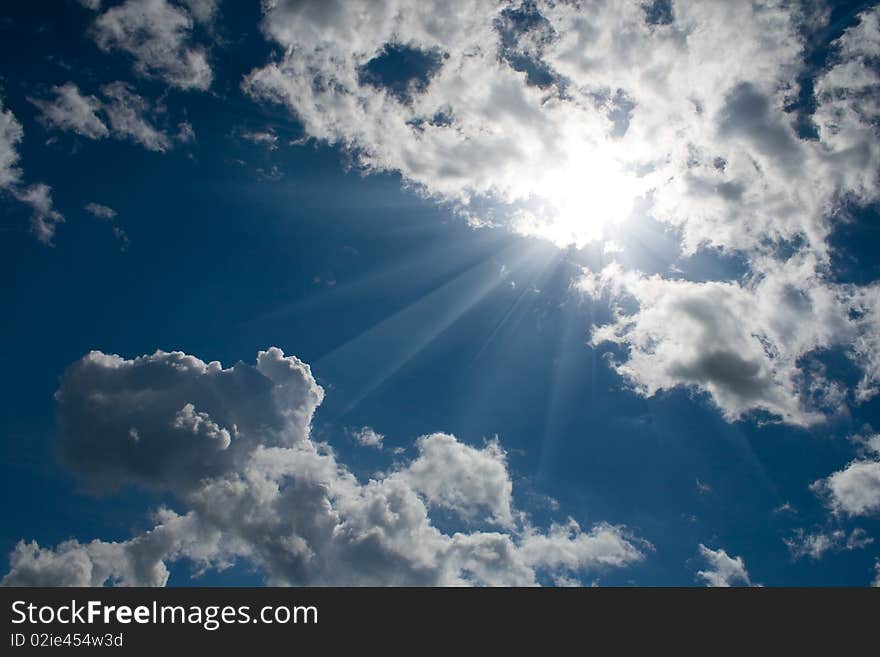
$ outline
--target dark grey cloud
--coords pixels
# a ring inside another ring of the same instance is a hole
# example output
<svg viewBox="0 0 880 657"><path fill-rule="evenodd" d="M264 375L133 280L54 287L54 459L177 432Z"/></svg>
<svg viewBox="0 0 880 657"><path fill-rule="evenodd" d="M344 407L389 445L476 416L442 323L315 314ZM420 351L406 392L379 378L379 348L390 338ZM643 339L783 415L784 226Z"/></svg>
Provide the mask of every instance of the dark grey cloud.
<svg viewBox="0 0 880 657"><path fill-rule="evenodd" d="M787 169L795 169L803 162L804 156L800 142L796 137L794 131L778 110L772 107L770 98L748 82L742 82L735 86L727 96L719 117L719 130L724 137L735 136L747 139L754 148Z"/></svg>

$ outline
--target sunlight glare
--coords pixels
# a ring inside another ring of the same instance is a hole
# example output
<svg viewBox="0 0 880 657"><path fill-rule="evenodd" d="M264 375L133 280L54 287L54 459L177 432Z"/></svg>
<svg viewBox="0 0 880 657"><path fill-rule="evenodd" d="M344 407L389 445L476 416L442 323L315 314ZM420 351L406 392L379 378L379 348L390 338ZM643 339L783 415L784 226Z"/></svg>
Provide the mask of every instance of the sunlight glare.
<svg viewBox="0 0 880 657"><path fill-rule="evenodd" d="M523 210L517 213L515 223L516 232L549 240L561 248L572 246L582 248L589 243L604 239L608 228L627 219L633 211L635 200L647 192L647 181L626 168L612 152L610 147L606 146L571 155L563 166L551 169L537 187L539 191L536 209Z"/></svg>

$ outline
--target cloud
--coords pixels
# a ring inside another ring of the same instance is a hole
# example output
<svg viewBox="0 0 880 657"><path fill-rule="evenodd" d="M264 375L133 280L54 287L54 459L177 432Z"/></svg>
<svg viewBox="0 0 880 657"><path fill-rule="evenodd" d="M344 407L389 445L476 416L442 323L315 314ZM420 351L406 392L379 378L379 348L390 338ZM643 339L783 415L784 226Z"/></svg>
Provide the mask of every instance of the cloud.
<svg viewBox="0 0 880 657"><path fill-rule="evenodd" d="M190 13L197 22L204 23L211 23L215 18L219 9L218 5L220 0L183 0L182 4L186 6Z"/></svg>
<svg viewBox="0 0 880 657"><path fill-rule="evenodd" d="M159 78L168 84L183 90L205 90L209 88L213 75L205 49L192 43L194 18L201 21L210 20L216 10L216 2L196 1L188 2L189 11L164 0L128 0L122 4L109 8L95 19L92 29L92 36L99 47L108 53L120 49L133 57L135 70L143 76Z"/></svg>
<svg viewBox="0 0 880 657"><path fill-rule="evenodd" d="M201 479L237 470L258 445L266 447L287 446L306 437L312 412L322 399L323 390L314 384L308 366L291 357L285 358L279 349L259 353L257 367L239 364L225 370L216 362L207 363L179 352L160 352L130 360L93 351L68 369L56 394L62 437L60 446L62 456L72 468L86 476L93 484L112 488L131 483L182 491L198 485ZM230 443L193 430L180 416L196 412L208 417L215 432L236 430L237 439ZM139 440L131 440L129 430L135 429ZM242 403L233 405L227 400L242 397ZM140 401L146 395L150 403Z"/></svg>
<svg viewBox="0 0 880 657"><path fill-rule="evenodd" d="M30 98L30 102L41 110L40 120L47 128L73 132L91 139L103 139L109 137L138 143L150 151L165 152L172 148L173 142L188 143L195 139L194 130L188 122L179 122L177 135L169 136L167 131L154 125L152 119L164 112L164 108L136 93L131 85L121 81L116 81L100 87L103 100L93 95L83 96L76 84L70 82L51 88L56 98L49 100Z"/></svg>
<svg viewBox="0 0 880 657"><path fill-rule="evenodd" d="M42 548L35 542L18 542L10 556L10 572L2 581L3 586L102 586L108 584L118 586L164 586L169 574L163 560L185 553L197 560L199 553L207 553L216 548L217 534L200 533L201 527L190 516L178 516L166 510L160 510L156 515L157 527L132 540L121 542L94 541L84 544L72 539L59 544L54 550Z"/></svg>
<svg viewBox="0 0 880 657"><path fill-rule="evenodd" d="M43 183L36 183L24 188L14 189L13 194L18 200L30 206L33 211L31 219L31 231L40 242L48 246L52 246L57 225L65 221L64 217L54 208L54 203L51 194L51 187Z"/></svg>
<svg viewBox="0 0 880 657"><path fill-rule="evenodd" d="M98 218L106 220L112 220L117 216L117 212L108 206L93 202L89 202L84 207L89 213Z"/></svg>
<svg viewBox="0 0 880 657"><path fill-rule="evenodd" d="M796 256L781 264L767 259L760 269L763 273L740 282L711 281L699 282L642 275L611 266L599 274L587 271L578 288L595 297L609 294L615 311L610 323L593 328L592 344L615 343L628 347L626 354L614 363L614 368L645 397L677 387L692 387L706 392L728 420L737 420L754 411L765 411L787 423L808 426L839 410L846 398L842 385L827 378L820 367L811 367L808 357L832 348L847 348L856 364L864 364L858 342L873 331L872 323L857 315L862 292L856 288L832 284L816 273L813 256ZM873 372L865 371L873 382Z"/></svg>
<svg viewBox="0 0 880 657"><path fill-rule="evenodd" d="M244 139L258 145L264 145L270 150L276 150L278 147L278 136L273 130L266 130L264 131L245 131L240 133L240 136Z"/></svg>
<svg viewBox="0 0 880 657"><path fill-rule="evenodd" d="M113 234L121 243L121 250L126 250L130 244L130 240L125 230L114 223L117 213L114 209L102 204L90 202L83 207L87 212L93 216L111 224L111 230Z"/></svg>
<svg viewBox="0 0 880 657"><path fill-rule="evenodd" d="M382 450L384 435L376 432L374 429L365 426L360 429L353 432L352 435L356 442L362 446L371 447Z"/></svg>
<svg viewBox="0 0 880 657"><path fill-rule="evenodd" d="M707 566L706 570L697 571L697 576L705 582L708 587L753 586L742 557L730 557L724 549L711 550L701 543L698 547L699 556L705 561Z"/></svg>
<svg viewBox="0 0 880 657"><path fill-rule="evenodd" d="M196 135L192 124L186 121L184 121L178 124L178 132L175 139L181 143L190 143L196 141Z"/></svg>
<svg viewBox="0 0 880 657"><path fill-rule="evenodd" d="M48 246L52 246L57 225L65 221L64 216L55 209L51 193L51 187L44 183L35 183L25 187L21 186L22 172L18 165L19 159L18 147L24 136L23 127L10 110L3 110L2 98L0 98L0 192L6 191L14 198L32 208L31 232L40 242Z"/></svg>
<svg viewBox="0 0 880 657"><path fill-rule="evenodd" d="M0 99L0 190L9 188L18 183L21 177L21 169L17 166L19 159L18 146L23 138L23 128L11 111L3 109L2 99Z"/></svg>
<svg viewBox="0 0 880 657"><path fill-rule="evenodd" d="M869 537L863 529L857 528L848 533L843 529L836 529L828 532L822 531L811 533L806 532L802 529L796 529L794 535L783 540L794 559L808 557L815 561L820 559L828 552L850 551L863 548L873 543L873 538Z"/></svg>
<svg viewBox="0 0 880 657"><path fill-rule="evenodd" d="M847 29L834 44L833 65L815 80L817 107L813 117L821 140L828 149L826 156L834 166L829 172L835 182L857 200L876 199L880 158L880 145L877 138L877 123L880 114L880 76L875 65L880 41L880 7L875 7L860 14L858 24Z"/></svg>
<svg viewBox="0 0 880 657"><path fill-rule="evenodd" d="M872 436L862 440L865 450L869 453L863 458L853 460L844 469L834 472L828 477L814 482L810 488L822 497L836 515L851 516L870 516L880 512L880 462L877 458L880 453L880 437Z"/></svg>
<svg viewBox="0 0 880 657"><path fill-rule="evenodd" d="M265 4L262 29L282 50L246 76L241 87L257 101L283 104L297 117L307 136L348 150L364 171L394 171L424 195L449 205L476 225L501 225L566 246L607 239L617 223L648 215L675 232L683 256L710 249L740 256L749 269L744 280L693 282L639 276L624 288L641 309L595 331L594 338L619 342L631 351L615 368L644 395L684 385L707 392L729 421L760 411L792 424L807 426L875 394L880 380L878 286L842 286L831 280L829 236L851 208L878 200L880 78L871 64L880 38L880 9L869 10L833 44L828 66L814 75L815 137L799 134L794 107L805 74L806 33L822 29L829 16L784 3L677 2L670 12L647 11L642 4L592 0L579 3L536 2L518 6L457 0L438 8L403 0L364 3L276 2ZM865 374L854 397L841 382L828 381L815 356L833 348L845 351Z"/></svg>
<svg viewBox="0 0 880 657"><path fill-rule="evenodd" d="M653 549L651 545L633 537L623 526L615 526L605 523L598 523L588 532L582 532L579 524L571 520L565 524L553 524L548 533L529 532L523 540L522 547L526 561L530 566L538 568L545 567L557 573L568 571L589 570L605 567L621 567L642 559L640 548L649 550ZM621 536L628 537L626 541L621 540Z"/></svg>
<svg viewBox="0 0 880 657"><path fill-rule="evenodd" d="M859 334L853 343L852 349L863 372L863 376L856 389L856 398L860 401L865 401L877 395L880 390L880 285L874 284L858 288L853 291L853 315L859 318L860 324L865 327Z"/></svg>
<svg viewBox="0 0 880 657"><path fill-rule="evenodd" d="M543 531L512 505L512 485L503 451L495 441L475 448L446 433L419 437L416 457L375 478L361 482L327 445L311 439L311 418L324 396L306 364L274 347L258 353L255 365L240 363L228 368L178 352L159 352L132 360L93 351L65 371L57 396L61 454L73 471L97 489L136 485L169 492L181 510L158 509L153 529L124 542L67 540L53 549L22 541L12 553L5 585L63 584L72 585L163 585L168 581L168 562L187 561L198 573L244 561L259 570L270 585L534 585L546 577L561 581L642 561L651 546L622 527L600 522L585 531L572 519ZM432 521L435 508L465 520L455 533L444 533Z"/></svg>
<svg viewBox="0 0 880 657"><path fill-rule="evenodd" d="M165 152L171 148L171 140L167 134L150 123L144 116L152 109L150 102L141 96L133 92L131 87L123 82L117 81L101 87L101 92L108 100L104 107L112 133L117 139L127 139L139 144L152 151Z"/></svg>
<svg viewBox="0 0 880 657"><path fill-rule="evenodd" d="M737 249L760 249L764 242L803 238L821 252L829 229L826 212L841 191L866 200L876 198L876 188L858 184L865 167L849 158L849 145L838 139L800 140L784 107L797 92L798 76L803 68L802 16L795 7L721 2L677 3L672 21L652 21L640 4L594 1L579 4L541 2L521 8L461 0L437 8L401 0L364 3L276 2L264 5L263 29L286 53L249 73L242 86L256 99L286 104L297 116L309 136L350 148L365 170L396 170L426 194L458 205L461 211L472 215L472 201L487 198L501 206L488 218L559 242L580 244L602 236L602 222L625 219L639 196L649 201L648 212L682 230L685 249L692 251L704 244ZM362 72L392 56L398 65L434 54L433 64L413 72L406 95ZM862 137L876 144L870 121L858 121ZM841 59L861 57L856 47L841 51ZM619 114L626 111L625 131Z"/></svg>
<svg viewBox="0 0 880 657"><path fill-rule="evenodd" d="M93 96L82 96L76 84L69 82L59 86L51 87L55 97L52 101L30 98L30 102L39 108L41 112L40 120L48 127L73 132L92 139L100 139L109 136L109 131L107 127L98 115L103 103Z"/></svg>
<svg viewBox="0 0 880 657"><path fill-rule="evenodd" d="M419 454L405 469L396 474L413 489L423 495L429 504L454 511L466 519L481 518L480 511L485 509L493 521L508 527L514 522L511 507L512 484L507 469L505 453L497 442L489 442L482 450L460 443L454 436L439 433L420 438L416 443Z"/></svg>
<svg viewBox="0 0 880 657"><path fill-rule="evenodd" d="M228 448L231 442L231 435L229 430L215 423L207 413L197 412L193 404L188 403L175 415L172 425L174 429L179 429L188 432L197 437L203 437L217 442L218 449L224 450ZM233 424L232 433L237 433L237 427Z"/></svg>

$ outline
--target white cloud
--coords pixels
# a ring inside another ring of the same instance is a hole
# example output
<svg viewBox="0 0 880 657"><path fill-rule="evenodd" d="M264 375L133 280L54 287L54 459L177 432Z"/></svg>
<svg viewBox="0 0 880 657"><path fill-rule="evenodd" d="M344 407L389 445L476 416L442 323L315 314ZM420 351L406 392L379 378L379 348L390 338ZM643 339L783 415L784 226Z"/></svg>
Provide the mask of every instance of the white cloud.
<svg viewBox="0 0 880 657"><path fill-rule="evenodd" d="M55 96L54 100L30 99L30 101L41 110L40 118L45 125L52 128L73 131L83 136L93 139L100 139L108 136L110 131L98 115L103 104L94 96L83 96L76 84L69 82L62 85L53 87L52 91Z"/></svg>
<svg viewBox="0 0 880 657"><path fill-rule="evenodd" d="M753 586L742 557L730 557L724 549L713 550L700 543L698 547L699 554L706 564L706 569L697 572L697 576L705 582L708 587Z"/></svg>
<svg viewBox="0 0 880 657"><path fill-rule="evenodd" d="M11 111L3 109L2 99L0 99L0 190L7 189L18 183L21 177L21 170L17 167L19 159L18 146L23 138L23 128Z"/></svg>
<svg viewBox="0 0 880 657"><path fill-rule="evenodd" d="M178 124L178 132L175 139L181 143L190 143L196 141L196 135L192 124L186 121L184 121Z"/></svg>
<svg viewBox="0 0 880 657"><path fill-rule="evenodd" d="M122 251L126 250L130 244L130 240L125 230L114 223L117 213L114 209L102 204L93 202L89 202L83 207L87 212L93 216L111 224L111 230L114 236L120 241Z"/></svg>
<svg viewBox="0 0 880 657"><path fill-rule="evenodd" d="M171 148L171 140L167 134L150 123L145 116L152 108L149 101L132 91L131 87L123 82L118 81L102 86L101 92L108 100L104 107L112 133L117 139L127 139L140 144L150 151L165 152Z"/></svg>
<svg viewBox="0 0 880 657"><path fill-rule="evenodd" d="M853 293L855 315L860 318L860 324L865 327L856 338L852 346L857 361L863 372L863 376L856 389L856 396L858 400L863 401L870 399L880 392L880 285L876 284L855 289Z"/></svg>
<svg viewBox="0 0 880 657"><path fill-rule="evenodd" d="M356 442L361 445L367 447L372 447L378 449L382 449L383 445L384 435L377 432L370 427L365 426L358 430L353 432L352 435Z"/></svg>
<svg viewBox="0 0 880 657"><path fill-rule="evenodd" d="M285 104L301 122L307 136L346 148L366 171L395 171L426 195L451 204L475 225L500 224L565 245L606 238L608 224L642 212L678 231L684 255L711 247L741 254L749 269L746 280L699 283L638 276L626 289L642 308L594 334L630 347L630 355L616 367L644 395L682 385L706 391L730 421L759 409L792 424L808 425L874 394L880 379L878 286L860 288L830 283L828 238L847 204L866 204L878 200L878 76L869 63L879 40L878 8L869 11L835 43L829 67L817 76L815 87L817 139L800 138L789 106L797 99L804 66L804 29L820 30L828 15L784 3L676 2L673 22L651 24L642 3L589 0L579 3L536 2L533 8L459 0L437 7L401 0L366 3L275 2L264 5L263 32L285 50L243 80L243 89L257 100ZM865 375L854 398L839 382L828 381L812 356L825 349L846 349ZM375 62L394 56L394 48L420 54L426 64L405 84L365 74Z"/></svg>
<svg viewBox="0 0 880 657"><path fill-rule="evenodd" d="M93 202L89 202L84 206L87 212L98 218L106 220L112 220L117 216L117 212L108 206Z"/></svg>
<svg viewBox="0 0 880 657"><path fill-rule="evenodd" d="M814 482L811 488L824 499L835 514L849 516L866 516L880 513L880 460L876 460L880 453L880 440L876 435L862 439L864 447L869 454L862 458L854 460L843 469L833 473L829 477Z"/></svg>
<svg viewBox="0 0 880 657"><path fill-rule="evenodd" d="M6 191L14 198L32 208L31 232L40 242L48 246L52 246L57 225L65 221L64 216L55 209L50 187L44 183L35 183L25 187L21 186L22 172L18 165L19 159L18 147L24 136L23 127L10 110L3 110L2 98L0 98L0 192Z"/></svg>
<svg viewBox="0 0 880 657"><path fill-rule="evenodd" d="M642 4L593 0L579 4L539 2L531 21L520 21L504 6L462 0L437 7L401 0L365 3L275 2L265 5L264 32L286 49L283 56L250 73L243 87L256 98L285 103L299 118L310 136L352 148L367 170L396 170L431 196L458 202L465 213L472 198L488 197L502 204L532 202L527 211L497 211L492 218L557 241L580 243L601 235L601 223L608 218L625 219L636 197L650 192L650 212L682 230L687 250L705 243L732 248L758 248L767 240L805 238L815 249L824 250L828 206L840 191L876 199L876 189L859 185L853 176L864 176L864 165L850 160L846 145L837 140L812 142L798 138L783 107L796 94L803 53L796 7L721 2L676 3L674 24L648 24ZM402 97L361 73L369 61L383 56L389 43L437 55L433 72ZM548 84L540 88L510 64L513 54L549 71ZM629 116L622 135L613 116L619 98L628 98ZM877 142L868 122L860 122L864 135ZM856 52L843 51L841 58L861 56Z"/></svg>
<svg viewBox="0 0 880 657"><path fill-rule="evenodd" d="M491 442L481 449L471 447L458 441L454 436L440 433L420 438L416 444L419 454L407 467L396 475L406 481L411 488L423 495L430 505L453 510L466 519L478 518L481 510L487 510L492 520L504 526L511 526L513 522L511 506L512 485L506 465L506 455L496 440Z"/></svg>
<svg viewBox="0 0 880 657"><path fill-rule="evenodd" d="M195 1L187 3L193 15L184 8L163 0L127 0L123 4L111 7L95 19L92 32L97 46L108 52L119 50L126 52L133 57L135 70L143 76L156 77L177 88L205 90L210 86L213 75L205 49L192 42L193 16L198 20L211 20L217 7L215 2Z"/></svg>
<svg viewBox="0 0 880 657"><path fill-rule="evenodd" d="M211 23L214 19L218 11L219 0L183 0L183 3L187 8L195 20L201 23Z"/></svg>
<svg viewBox="0 0 880 657"><path fill-rule="evenodd" d="M810 368L804 357L833 347L847 348L859 364L857 340L873 331L870 323L850 313L858 306L861 293L850 286L832 285L815 272L816 264L813 256L796 256L781 264L767 259L758 274L742 282L697 282L624 272L615 264L599 275L587 271L578 287L596 297L608 292L616 309L612 322L592 330L593 345L609 342L628 346L628 352L613 366L645 397L682 385L706 391L728 420L736 420L753 411L763 410L791 424L808 425L824 419L826 413L838 411L846 397L840 385L827 379L820 367Z"/></svg>
<svg viewBox="0 0 880 657"><path fill-rule="evenodd" d="M830 551L850 551L863 548L873 543L873 538L869 537L863 529L857 528L848 533L843 529L837 529L829 531L806 532L802 529L796 529L794 535L783 540L794 559L808 557L817 561Z"/></svg>
<svg viewBox="0 0 880 657"><path fill-rule="evenodd" d="M276 150L278 147L278 137L273 130L258 131L244 131L239 134L244 139L258 145L263 145L272 150Z"/></svg>
<svg viewBox="0 0 880 657"><path fill-rule="evenodd" d="M815 81L815 87L818 103L814 118L822 142L828 149L827 157L835 166L828 172L838 184L859 200L875 199L877 194L880 153L876 127L880 112L880 76L874 63L877 57L880 40L880 6L861 13L860 22L846 30L836 44L835 64Z"/></svg>
<svg viewBox="0 0 880 657"><path fill-rule="evenodd" d="M64 217L55 209L50 187L44 183L36 183L24 188L15 189L13 193L18 200L30 206L33 211L31 219L31 231L40 242L52 246L57 225L65 221Z"/></svg>
<svg viewBox="0 0 880 657"><path fill-rule="evenodd" d="M167 583L169 562L187 560L199 572L244 560L260 570L268 584L321 585L534 585L544 575L566 581L592 571L621 567L643 560L648 545L620 527L599 523L584 532L572 519L545 532L531 525L526 514L511 508L511 482L503 452L496 442L477 449L443 433L420 437L417 457L379 478L360 482L328 446L311 440L311 417L324 396L306 364L274 348L259 353L255 366L239 363L229 369L179 352L161 352L130 360L94 351L66 371L57 394L62 454L67 463L94 487L141 485L169 491L186 511L159 510L152 530L122 543L67 541L52 549L21 541L14 551L3 584L160 585ZM430 513L436 507L465 517L467 526L450 535L435 527ZM504 531L471 529L470 521L493 522Z"/></svg>
<svg viewBox="0 0 880 657"><path fill-rule="evenodd" d="M42 548L35 542L19 542L10 556L10 572L1 583L6 586L103 586L108 584L116 586L165 586L169 573L163 561L185 553L197 563L200 554L208 554L217 547L218 534L204 531L191 515L179 516L165 509L156 513L157 527L134 539L122 542L107 542L97 540L84 544L72 539L59 544L55 549Z"/></svg>
<svg viewBox="0 0 880 657"><path fill-rule="evenodd" d="M654 549L650 545L631 536L624 527L601 523L595 524L590 531L585 533L575 521L570 520L565 524L553 524L548 533L529 532L523 540L522 547L526 563L533 567L547 567L553 572L588 570L604 567L621 567L642 559L640 549ZM623 541L620 537L625 537L630 540Z"/></svg>
<svg viewBox="0 0 880 657"><path fill-rule="evenodd" d="M228 448L231 442L231 434L229 430L219 425L212 420L209 414L196 411L193 404L187 403L174 417L172 425L173 429L181 429L197 436L202 436L217 442L219 450ZM236 433L235 424L231 433Z"/></svg>
<svg viewBox="0 0 880 657"><path fill-rule="evenodd" d="M164 113L164 107L154 103L135 92L132 86L122 81L115 81L101 87L102 100L93 95L83 96L76 84L70 82L52 88L55 98L50 100L30 98L31 102L41 110L40 120L47 128L73 132L91 139L102 139L108 137L135 142L152 151L165 152L172 148L173 142L190 143L196 138L191 124L185 121L178 124L178 133L170 137L167 131L155 125L153 121Z"/></svg>

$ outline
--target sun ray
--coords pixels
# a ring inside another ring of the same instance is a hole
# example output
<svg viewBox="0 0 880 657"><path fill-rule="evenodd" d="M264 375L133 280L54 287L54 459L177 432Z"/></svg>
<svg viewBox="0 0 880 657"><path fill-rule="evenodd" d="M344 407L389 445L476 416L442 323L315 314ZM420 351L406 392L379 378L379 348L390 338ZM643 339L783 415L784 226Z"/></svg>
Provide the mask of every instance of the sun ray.
<svg viewBox="0 0 880 657"><path fill-rule="evenodd" d="M378 388L470 310L505 282L505 278L499 275L497 263L493 260L485 260L469 268L450 281L347 342L316 362L316 372L346 370L352 372L352 363L358 363L367 376L349 376L349 381L356 379L355 390L342 413L348 412L369 394ZM514 243L499 253L499 258L508 264L511 271L517 271L545 252L534 244Z"/></svg>

